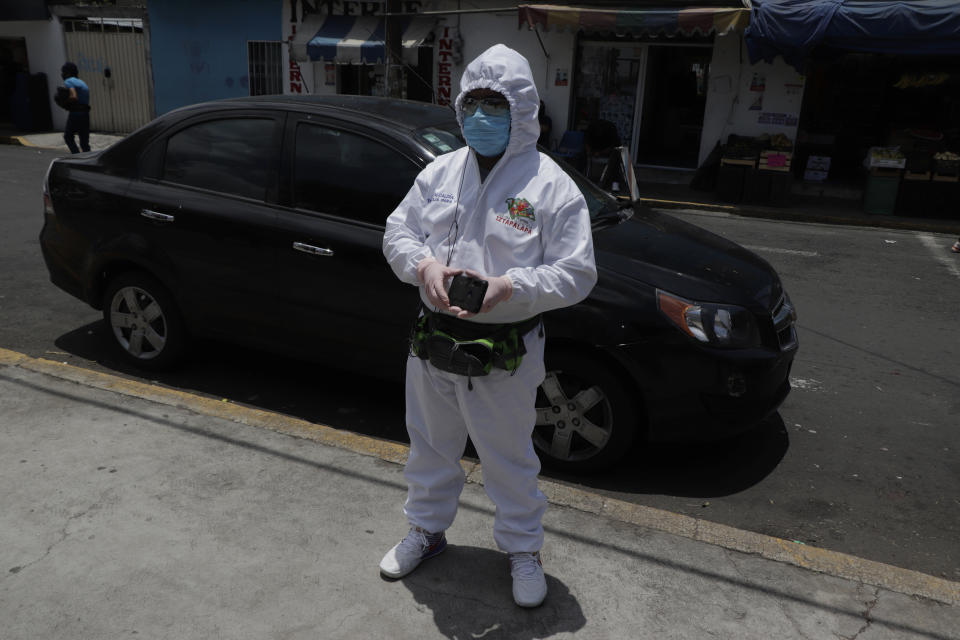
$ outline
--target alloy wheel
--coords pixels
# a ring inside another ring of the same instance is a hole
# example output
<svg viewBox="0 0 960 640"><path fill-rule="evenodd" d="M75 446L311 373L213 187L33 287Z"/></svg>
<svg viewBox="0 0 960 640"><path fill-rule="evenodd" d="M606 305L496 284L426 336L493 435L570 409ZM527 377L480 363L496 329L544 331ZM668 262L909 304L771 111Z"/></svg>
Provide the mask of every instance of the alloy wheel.
<svg viewBox="0 0 960 640"><path fill-rule="evenodd" d="M126 353L139 360L151 360L159 356L166 346L168 334L168 324L161 305L148 291L136 286L124 286L116 291L111 301L109 323L115 337Z"/></svg>
<svg viewBox="0 0 960 640"><path fill-rule="evenodd" d="M613 412L609 398L599 385L590 385L562 371L549 371L540 387L537 397L537 419L534 434L534 444L541 451L557 461L575 462L593 458L608 446L613 430Z"/></svg>

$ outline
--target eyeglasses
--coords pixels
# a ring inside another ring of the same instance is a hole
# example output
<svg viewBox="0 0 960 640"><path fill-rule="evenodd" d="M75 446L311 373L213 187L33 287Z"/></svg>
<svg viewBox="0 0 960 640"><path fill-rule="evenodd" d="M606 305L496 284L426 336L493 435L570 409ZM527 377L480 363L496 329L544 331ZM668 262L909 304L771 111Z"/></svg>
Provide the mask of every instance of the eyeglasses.
<svg viewBox="0 0 960 640"><path fill-rule="evenodd" d="M499 116L509 114L510 110L510 104L505 98L493 97L480 98L466 97L462 100L462 108L465 115L473 115L476 111L478 107L482 106L484 114L494 116Z"/></svg>

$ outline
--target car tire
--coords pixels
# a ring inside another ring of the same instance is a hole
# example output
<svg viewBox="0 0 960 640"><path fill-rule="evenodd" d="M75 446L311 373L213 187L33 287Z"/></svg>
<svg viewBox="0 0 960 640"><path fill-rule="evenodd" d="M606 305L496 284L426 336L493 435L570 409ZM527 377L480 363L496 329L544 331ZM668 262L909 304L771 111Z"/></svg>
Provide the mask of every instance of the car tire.
<svg viewBox="0 0 960 640"><path fill-rule="evenodd" d="M577 473L593 472L613 465L627 453L637 431L637 407L620 378L604 362L594 355L566 349L548 349L546 355L546 376L537 393L537 420L533 436L534 445L543 465L550 468Z"/></svg>
<svg viewBox="0 0 960 640"><path fill-rule="evenodd" d="M108 328L111 342L123 359L139 368L156 370L169 368L179 361L185 352L187 338L179 308L168 290L155 278L144 272L132 271L118 275L107 284L103 300L103 316Z"/></svg>

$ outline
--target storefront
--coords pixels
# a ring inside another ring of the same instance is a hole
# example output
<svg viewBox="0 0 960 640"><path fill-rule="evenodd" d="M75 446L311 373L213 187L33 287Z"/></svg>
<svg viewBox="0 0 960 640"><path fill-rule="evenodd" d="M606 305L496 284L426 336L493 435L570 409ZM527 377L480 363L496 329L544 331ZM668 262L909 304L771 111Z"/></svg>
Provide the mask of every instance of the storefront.
<svg viewBox="0 0 960 640"><path fill-rule="evenodd" d="M25 132L49 130L54 127L63 128L67 113L58 108L54 109L51 97L55 86L60 82L60 68L65 60L62 32L58 20L52 18L43 0L19 0L15 2L0 2L0 128Z"/></svg>
<svg viewBox="0 0 960 640"><path fill-rule="evenodd" d="M715 39L742 31L750 13L742 8L725 7L637 8L597 9L563 6L520 5L520 20L533 29L571 30L575 33L575 62L571 80L572 102L568 128L585 133L587 160L611 146L625 145L630 148L634 162L638 165L693 169L698 165L704 140L705 115L709 93L711 69L719 75L726 75L726 70L713 65Z"/></svg>
<svg viewBox="0 0 960 640"><path fill-rule="evenodd" d="M628 147L632 158L638 166L677 169L687 178L731 134L795 140L804 78L781 59L750 64L742 38L751 14L736 0L727 3L709 0L699 7L676 1L608 3L604 6L534 5L507 6L495 0L408 2L390 18L403 20L404 96L448 105L455 97L465 64L494 43L504 42L528 58L547 114L553 122L547 145L566 154L568 139L580 140L570 157L605 159L604 148L618 143ZM383 37L384 2L314 2L299 0L285 4L283 17L289 57L284 93L319 94L354 93L377 95L386 94Z"/></svg>
<svg viewBox="0 0 960 640"><path fill-rule="evenodd" d="M284 22L288 31L289 82L284 93L361 95L384 96L391 94L387 85L388 61L385 43L388 24L384 16L386 2L348 2L311 3L304 1L291 3L284 10ZM393 18L398 24L402 63L400 71L400 95L404 98L434 102L434 31L437 19L417 16L423 4L417 0L400 3L405 15Z"/></svg>
<svg viewBox="0 0 960 640"><path fill-rule="evenodd" d="M960 150L960 1L920 1L908 3L862 2L850 5L815 0L791 3L763 1L756 3L746 38L751 60L782 58L806 74L806 88L800 118L793 175L808 186L822 184L825 189L859 191L863 207L868 213L959 217L960 183L957 170Z"/></svg>

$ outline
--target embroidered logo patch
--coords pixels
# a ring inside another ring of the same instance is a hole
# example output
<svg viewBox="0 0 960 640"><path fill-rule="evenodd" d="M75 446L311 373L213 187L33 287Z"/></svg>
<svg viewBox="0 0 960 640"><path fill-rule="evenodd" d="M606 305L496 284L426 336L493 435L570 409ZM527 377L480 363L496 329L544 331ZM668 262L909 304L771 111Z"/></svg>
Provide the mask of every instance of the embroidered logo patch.
<svg viewBox="0 0 960 640"><path fill-rule="evenodd" d="M535 221L535 209L526 199L520 198L508 198L506 201L509 211L510 216L512 220L523 219L531 221Z"/></svg>
<svg viewBox="0 0 960 640"><path fill-rule="evenodd" d="M520 198L509 198L505 201L508 207L509 217L500 215L496 215L496 221L528 234L532 234L532 229L529 223L535 221L535 209L526 199Z"/></svg>

